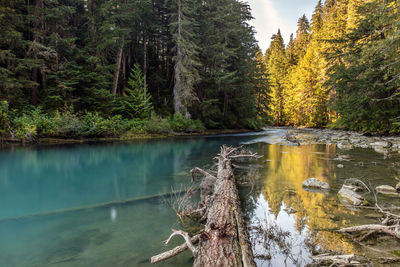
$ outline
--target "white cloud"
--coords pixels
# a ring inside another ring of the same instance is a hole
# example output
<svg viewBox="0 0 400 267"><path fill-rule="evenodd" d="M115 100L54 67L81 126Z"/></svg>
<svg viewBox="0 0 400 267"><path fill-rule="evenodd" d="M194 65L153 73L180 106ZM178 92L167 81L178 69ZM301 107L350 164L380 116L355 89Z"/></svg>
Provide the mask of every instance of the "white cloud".
<svg viewBox="0 0 400 267"><path fill-rule="evenodd" d="M288 41L290 35L293 31L293 25L290 25L290 22L284 20L274 5L271 0L249 0L248 2L252 9L252 14L254 18L250 23L251 25L255 27L256 33L256 38L259 42L259 45L263 52L269 47L270 43L270 39L272 35L276 33L279 28L286 42ZM296 29L296 25L294 25L294 29Z"/></svg>

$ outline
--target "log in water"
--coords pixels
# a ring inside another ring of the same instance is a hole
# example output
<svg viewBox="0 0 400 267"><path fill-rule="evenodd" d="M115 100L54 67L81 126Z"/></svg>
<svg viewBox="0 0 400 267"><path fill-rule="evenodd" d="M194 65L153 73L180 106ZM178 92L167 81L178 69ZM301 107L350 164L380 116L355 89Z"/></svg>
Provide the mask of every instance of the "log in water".
<svg viewBox="0 0 400 267"><path fill-rule="evenodd" d="M209 173L198 168L192 169L192 178L195 171L207 177L215 180L212 192L208 194L206 189L201 194L201 200L198 206L198 210L203 208L203 217L206 217L204 231L200 234L191 238L185 233L181 231L174 231L170 238L176 235L181 235L185 240L185 244L182 245L162 254L152 257L151 262L155 263L166 259L172 257L189 248L194 253L194 266L255 266L254 258L246 229L242 215L238 193L232 167L232 160L244 157L257 157L257 154L245 153L241 154L239 149L230 147L222 146L220 154L218 156L218 169L216 177ZM197 247L193 243L198 243Z"/></svg>

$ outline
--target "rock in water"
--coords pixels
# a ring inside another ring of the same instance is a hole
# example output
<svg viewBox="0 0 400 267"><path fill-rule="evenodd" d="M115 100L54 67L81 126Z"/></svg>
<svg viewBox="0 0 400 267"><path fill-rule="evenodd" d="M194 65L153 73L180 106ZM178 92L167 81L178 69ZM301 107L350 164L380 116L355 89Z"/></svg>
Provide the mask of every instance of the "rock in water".
<svg viewBox="0 0 400 267"><path fill-rule="evenodd" d="M357 206L366 205L367 203L365 199L362 196L355 192L346 188L343 188L343 186L339 192L338 191L338 196L347 202L351 203L352 205Z"/></svg>
<svg viewBox="0 0 400 267"><path fill-rule="evenodd" d="M353 148L353 145L349 143L344 142L342 143L338 143L337 146L339 149L348 150Z"/></svg>
<svg viewBox="0 0 400 267"><path fill-rule="evenodd" d="M378 141L376 142L370 143L370 146L375 147L390 148L392 145L393 144L387 141Z"/></svg>
<svg viewBox="0 0 400 267"><path fill-rule="evenodd" d="M396 188L397 191L400 192L400 183L397 183L395 188Z"/></svg>
<svg viewBox="0 0 400 267"><path fill-rule="evenodd" d="M329 190L330 188L329 184L325 182L323 182L315 178L310 178L306 180L302 183L303 188L316 189Z"/></svg>
<svg viewBox="0 0 400 267"><path fill-rule="evenodd" d="M397 191L394 187L387 185L380 185L375 188L377 192L382 194L389 195L399 195Z"/></svg>

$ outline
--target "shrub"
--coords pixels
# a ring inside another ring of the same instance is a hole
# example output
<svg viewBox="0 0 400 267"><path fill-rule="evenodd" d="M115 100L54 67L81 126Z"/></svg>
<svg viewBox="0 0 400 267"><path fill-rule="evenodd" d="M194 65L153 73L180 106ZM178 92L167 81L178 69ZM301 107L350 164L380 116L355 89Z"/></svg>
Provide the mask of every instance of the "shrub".
<svg viewBox="0 0 400 267"><path fill-rule="evenodd" d="M77 115L73 113L73 111L71 107L67 108L65 108L61 114L58 110L55 114L53 118L56 124L56 134L59 136L63 137L74 136L78 136L82 135L84 128L83 124L82 123Z"/></svg>
<svg viewBox="0 0 400 267"><path fill-rule="evenodd" d="M37 134L37 127L31 116L25 114L21 116L14 119L14 129L13 134L14 132L15 137L20 138L18 139L30 140L34 139Z"/></svg>
<svg viewBox="0 0 400 267"><path fill-rule="evenodd" d="M40 107L37 107L27 114L30 118L32 122L36 127L38 136L39 135L52 136L56 135L57 131L57 124L53 117L50 116L43 113Z"/></svg>
<svg viewBox="0 0 400 267"><path fill-rule="evenodd" d="M118 115L107 119L103 117L97 113L87 112L81 119L82 128L81 129L81 135L91 137L98 137L105 136L103 137L114 136L118 136L121 132L125 130L124 127L124 122L122 116Z"/></svg>
<svg viewBox="0 0 400 267"><path fill-rule="evenodd" d="M183 115L179 113L175 113L170 123L171 127L171 129L177 132L202 132L206 129L205 128L201 121L197 120L188 119L183 116Z"/></svg>
<svg viewBox="0 0 400 267"><path fill-rule="evenodd" d="M126 121L126 129L127 131L131 131L135 133L145 133L147 129L146 127L148 124L148 120L132 119L134 120L130 120Z"/></svg>
<svg viewBox="0 0 400 267"><path fill-rule="evenodd" d="M146 128L147 132L152 133L168 133L172 131L170 124L168 120L159 116L154 112L153 111L149 119L146 124Z"/></svg>
<svg viewBox="0 0 400 267"><path fill-rule="evenodd" d="M259 130L261 128L262 122L260 119L256 118L250 118L246 120L245 127L253 130Z"/></svg>
<svg viewBox="0 0 400 267"><path fill-rule="evenodd" d="M0 136L4 135L8 132L9 124L9 115L8 117L9 109L8 102L6 101L0 101Z"/></svg>

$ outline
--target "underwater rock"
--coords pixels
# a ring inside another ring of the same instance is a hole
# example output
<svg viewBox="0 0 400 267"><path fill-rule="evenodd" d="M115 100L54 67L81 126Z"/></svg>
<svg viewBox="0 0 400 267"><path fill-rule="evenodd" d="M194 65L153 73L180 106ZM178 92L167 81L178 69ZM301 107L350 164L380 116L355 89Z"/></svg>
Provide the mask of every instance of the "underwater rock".
<svg viewBox="0 0 400 267"><path fill-rule="evenodd" d="M348 150L353 148L353 145L352 145L348 143L338 143L337 146L340 150L341 149Z"/></svg>
<svg viewBox="0 0 400 267"><path fill-rule="evenodd" d="M395 187L398 192L400 192L400 183L397 183Z"/></svg>
<svg viewBox="0 0 400 267"><path fill-rule="evenodd" d="M369 191L368 187L360 180L355 178L348 178L350 179L346 179L342 187L342 188L350 190L356 192L360 192Z"/></svg>
<svg viewBox="0 0 400 267"><path fill-rule="evenodd" d="M316 189L329 190L330 188L329 184L325 182L323 182L315 178L310 178L306 180L302 183L303 188L312 189Z"/></svg>
<svg viewBox="0 0 400 267"><path fill-rule="evenodd" d="M375 188L375 190L379 193L387 195L399 195L396 189L396 188L393 187L388 185L380 185Z"/></svg>
<svg viewBox="0 0 400 267"><path fill-rule="evenodd" d="M367 205L367 202L362 196L355 192L347 188L343 187L342 187L338 193L339 198L340 198L346 202L348 202L355 206L358 206Z"/></svg>
<svg viewBox="0 0 400 267"><path fill-rule="evenodd" d="M342 164L338 164L337 167L340 168L344 168L344 165Z"/></svg>
<svg viewBox="0 0 400 267"><path fill-rule="evenodd" d="M390 148L392 145L392 143L388 141L377 141L369 144L371 145L369 146L375 147Z"/></svg>

